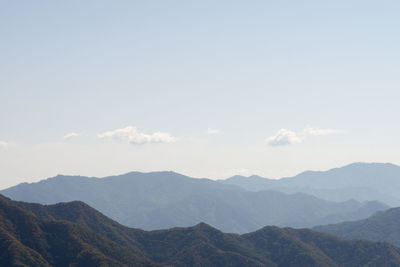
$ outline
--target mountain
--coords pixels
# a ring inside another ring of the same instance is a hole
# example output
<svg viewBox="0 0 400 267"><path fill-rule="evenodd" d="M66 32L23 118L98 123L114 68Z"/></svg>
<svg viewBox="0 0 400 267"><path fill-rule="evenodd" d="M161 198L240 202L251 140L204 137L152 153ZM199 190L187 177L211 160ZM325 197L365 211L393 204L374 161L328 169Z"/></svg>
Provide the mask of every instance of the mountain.
<svg viewBox="0 0 400 267"><path fill-rule="evenodd" d="M138 266L155 266L155 264L148 260L137 256L132 252L120 245L108 239L86 227L64 220L55 220L43 219L31 212L16 205L9 200L1 196L0 199L0 245L1 249L0 260L2 266L127 266L128 264Z"/></svg>
<svg viewBox="0 0 400 267"><path fill-rule="evenodd" d="M389 208L386 204L375 202L369 202L361 203L353 200L338 203L324 200L303 193L287 194L275 191L251 192L235 185L229 185L206 179L195 179L172 172L159 172L145 173L134 172L123 175L101 178L92 178L76 176L59 176L32 184L24 183L0 192L6 196L16 200L49 204L79 200L87 203L113 219L127 226L148 230L163 229L177 226L184 227L194 225L200 222L205 222L225 232L242 233L253 231L267 225L298 227L310 227L318 225L366 218L377 211Z"/></svg>
<svg viewBox="0 0 400 267"><path fill-rule="evenodd" d="M383 241L388 242L400 247L400 208L393 208L386 211L377 213L369 218L362 220L329 225L319 226L313 228L318 231L329 233L348 239L365 239L375 241Z"/></svg>
<svg viewBox="0 0 400 267"><path fill-rule="evenodd" d="M307 229L296 230L291 228L265 227L255 232L242 235L224 233L206 224L201 223L193 227L153 231L149 232L125 227L110 219L86 204L78 201L53 205L44 205L12 201L0 195L0 263L7 266L207 266L371 266L400 266L400 249L387 243L378 243L360 240L348 241L326 234Z"/></svg>
<svg viewBox="0 0 400 267"><path fill-rule="evenodd" d="M227 184L236 185L251 191L275 190L287 193L291 193L300 192L316 196L316 197L332 201L345 201L351 199L362 201L378 200L392 206L400 206L400 198L398 195L400 188L400 166L388 163L354 163L340 168L336 168L326 171L307 171L299 174L293 177L278 179L270 179L257 176L243 177L245 176L236 176L223 180L218 180L222 183Z"/></svg>

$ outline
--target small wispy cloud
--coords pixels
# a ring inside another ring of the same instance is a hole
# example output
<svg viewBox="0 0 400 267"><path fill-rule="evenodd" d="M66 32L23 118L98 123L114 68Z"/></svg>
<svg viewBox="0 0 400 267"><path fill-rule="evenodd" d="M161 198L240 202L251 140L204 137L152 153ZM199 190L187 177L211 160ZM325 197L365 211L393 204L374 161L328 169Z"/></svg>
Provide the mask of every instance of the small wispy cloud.
<svg viewBox="0 0 400 267"><path fill-rule="evenodd" d="M78 133L72 132L70 133L69 133L63 136L63 139L70 139L71 138L80 136L80 134Z"/></svg>
<svg viewBox="0 0 400 267"><path fill-rule="evenodd" d="M136 127L132 126L128 126L128 127L117 129L110 131L105 132L97 135L99 139L111 139L119 141L126 142L133 144L159 143L169 143L176 142L177 138L168 133L164 132L157 132L149 134L144 133L138 131Z"/></svg>
<svg viewBox="0 0 400 267"><path fill-rule="evenodd" d="M208 135L216 135L221 133L222 132L218 129L208 128L206 132Z"/></svg>
<svg viewBox="0 0 400 267"><path fill-rule="evenodd" d="M267 138L266 141L268 145L273 146L282 146L301 143L305 140L304 139L310 136L319 136L335 134L341 134L346 131L339 129L325 129L321 128L305 127L302 131L298 132L288 130L283 128L278 131L275 135Z"/></svg>
<svg viewBox="0 0 400 267"><path fill-rule="evenodd" d="M0 148L4 148L8 146L9 144L8 143L4 141L0 141Z"/></svg>
<svg viewBox="0 0 400 267"><path fill-rule="evenodd" d="M304 140L302 138L298 136L296 132L292 131L282 128L273 136L267 138L266 140L268 145L273 146L283 146L293 144L300 143Z"/></svg>

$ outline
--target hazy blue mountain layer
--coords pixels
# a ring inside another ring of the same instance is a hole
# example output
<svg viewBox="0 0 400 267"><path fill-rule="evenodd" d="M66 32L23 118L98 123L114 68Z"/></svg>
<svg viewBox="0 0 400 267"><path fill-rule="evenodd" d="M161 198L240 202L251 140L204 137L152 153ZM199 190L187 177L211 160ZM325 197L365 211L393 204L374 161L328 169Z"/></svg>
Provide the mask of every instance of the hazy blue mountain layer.
<svg viewBox="0 0 400 267"><path fill-rule="evenodd" d="M323 224L366 218L377 211L389 208L380 202L369 202L361 203L353 200L338 203L324 200L303 193L289 194L273 191L250 192L236 185L229 185L206 179L195 179L172 172L161 172L145 173L134 172L123 175L101 178L92 178L76 176L58 176L33 184L24 183L0 192L15 200L48 204L78 200L86 202L106 215L125 225L148 230L168 228L178 226L184 227L194 225L200 222L205 222L226 232L243 233L253 231L267 225L299 227L310 227Z"/></svg>
<svg viewBox="0 0 400 267"><path fill-rule="evenodd" d="M237 185L251 191L274 190L289 193L301 192L332 201L345 201L351 199L362 201L378 200L392 206L400 206L400 198L398 192L400 192L400 166L388 163L354 163L341 168L337 168L326 171L307 171L293 177L278 179L269 179L256 176L245 177L243 176L234 176L225 180L218 180L222 183L227 184Z"/></svg>

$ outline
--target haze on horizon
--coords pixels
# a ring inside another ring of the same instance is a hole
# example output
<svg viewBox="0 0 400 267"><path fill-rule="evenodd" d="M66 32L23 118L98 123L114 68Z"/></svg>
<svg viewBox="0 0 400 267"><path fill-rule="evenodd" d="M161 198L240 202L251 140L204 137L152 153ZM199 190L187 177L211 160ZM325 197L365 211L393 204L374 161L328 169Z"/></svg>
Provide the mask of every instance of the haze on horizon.
<svg viewBox="0 0 400 267"><path fill-rule="evenodd" d="M65 2L1 1L0 16L0 166L1 188L54 176L59 173L92 176L105 176L135 171L171 170L194 177L223 178L237 174L249 175L254 174L270 178L292 176L306 170L324 170L356 162L390 162L399 165L400 129L395 117L400 113L400 77L398 73L400 61L400 19L398 15L400 3L395 1L314 1L200 1L71 1Z"/></svg>

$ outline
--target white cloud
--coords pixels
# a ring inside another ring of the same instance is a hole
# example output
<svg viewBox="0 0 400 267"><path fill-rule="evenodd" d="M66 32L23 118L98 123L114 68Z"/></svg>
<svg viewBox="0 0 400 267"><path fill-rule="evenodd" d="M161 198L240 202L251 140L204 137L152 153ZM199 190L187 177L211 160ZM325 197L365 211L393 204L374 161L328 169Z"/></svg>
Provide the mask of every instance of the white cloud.
<svg viewBox="0 0 400 267"><path fill-rule="evenodd" d="M69 133L62 137L65 139L68 139L79 136L81 135L78 133L73 132Z"/></svg>
<svg viewBox="0 0 400 267"><path fill-rule="evenodd" d="M286 129L280 129L275 135L270 137L266 140L269 146L281 146L299 143L300 143L304 140L300 137L299 137L297 133Z"/></svg>
<svg viewBox="0 0 400 267"><path fill-rule="evenodd" d="M306 127L303 131L303 133L304 135L317 136L335 134L341 134L345 132L344 130L338 129L324 129L318 128Z"/></svg>
<svg viewBox="0 0 400 267"><path fill-rule="evenodd" d="M344 130L336 129L325 129L319 128L307 127L302 130L303 131L297 132L292 131L285 129L280 129L275 135L268 138L267 137L267 141L268 145L273 146L281 146L294 144L299 143L301 143L306 137L311 136L318 136L336 134L341 134L345 132Z"/></svg>
<svg viewBox="0 0 400 267"><path fill-rule="evenodd" d="M127 142L133 144L159 143L168 143L175 142L176 138L172 136L168 133L162 132L157 132L150 134L146 134L138 131L136 127L132 126L127 127L123 128L105 132L96 136L101 139L112 139L120 141Z"/></svg>
<svg viewBox="0 0 400 267"><path fill-rule="evenodd" d="M8 146L8 143L3 141L0 141L0 148L3 148Z"/></svg>
<svg viewBox="0 0 400 267"><path fill-rule="evenodd" d="M218 129L216 129L208 128L206 132L208 135L214 135L219 134L222 132Z"/></svg>

